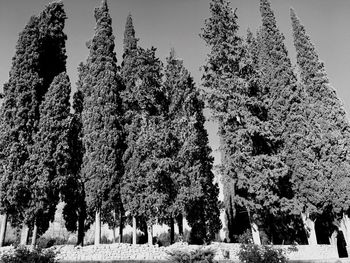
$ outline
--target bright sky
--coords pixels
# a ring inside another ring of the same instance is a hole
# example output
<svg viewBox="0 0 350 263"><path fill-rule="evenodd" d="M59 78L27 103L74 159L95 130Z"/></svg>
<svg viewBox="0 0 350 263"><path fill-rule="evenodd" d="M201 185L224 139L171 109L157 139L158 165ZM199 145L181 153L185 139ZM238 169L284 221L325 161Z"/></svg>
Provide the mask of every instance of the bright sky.
<svg viewBox="0 0 350 263"><path fill-rule="evenodd" d="M203 42L199 37L200 30L209 14L209 0L109 0L110 13L113 20L114 33L116 37L116 51L119 62L121 61L122 39L126 17L130 11L133 16L136 34L140 39L139 44L144 47L154 46L158 48L158 55L163 62L168 54L171 47L175 48L177 55L183 59L185 66L189 69L198 85L201 84L199 67L203 64L208 51ZM350 0L271 0L278 24L286 38L286 44L293 62L295 61L295 53L292 38L291 25L289 15L289 8L293 6L317 48L320 58L324 61L331 83L344 103L346 110L350 114L350 90L348 77L350 73ZM0 0L0 87L7 81L15 46L20 32L28 21L31 15L38 14L49 1L41 0ZM68 37L67 46L67 70L71 79L73 91L77 77L77 66L81 61L85 61L88 53L84 43L92 37L95 24L93 13L93 8L100 5L100 0L64 0L65 9L68 17L65 30ZM261 24L259 9L259 0L231 0L233 8L237 8L238 20L241 30L241 34L245 34L248 27L254 32ZM214 151L218 146L218 139L216 135L216 126L209 121L206 126L208 130L210 142L217 164L219 160L219 153Z"/></svg>

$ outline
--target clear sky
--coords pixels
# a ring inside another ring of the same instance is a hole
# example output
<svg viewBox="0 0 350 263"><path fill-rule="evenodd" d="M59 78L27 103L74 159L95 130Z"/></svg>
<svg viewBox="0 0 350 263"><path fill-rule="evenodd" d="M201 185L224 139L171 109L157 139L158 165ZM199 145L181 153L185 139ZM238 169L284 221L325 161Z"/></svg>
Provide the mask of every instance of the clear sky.
<svg viewBox="0 0 350 263"><path fill-rule="evenodd" d="M110 13L113 20L114 33L116 37L116 51L119 62L121 61L122 39L126 17L131 12L134 22L137 37L140 38L139 44L145 48L153 46L158 48L158 55L163 62L171 47L175 48L177 55L183 59L185 65L191 72L197 84L201 84L201 73L199 69L204 63L208 50L199 36L200 30L209 14L209 0L109 0ZM286 42L291 58L295 63L295 53L292 38L289 8L293 7L305 26L318 51L320 58L324 61L331 83L344 103L347 112L350 113L350 89L349 85L350 65L350 0L271 0L280 30L285 34ZM100 5L100 0L63 0L68 18L66 22L65 32L68 36L67 45L67 70L71 79L73 91L77 77L77 67L80 62L85 60L88 54L85 44L92 37L95 24L93 13L93 8ZM28 21L31 15L38 14L48 2L47 0L0 0L0 87L7 81L15 46L20 32ZM254 32L261 24L259 9L259 0L231 0L233 8L237 8L238 20L240 27L241 34L245 34L248 27ZM209 133L210 143L214 151L218 146L218 141L215 124L208 122L206 126ZM213 152L217 162L219 161L218 152Z"/></svg>

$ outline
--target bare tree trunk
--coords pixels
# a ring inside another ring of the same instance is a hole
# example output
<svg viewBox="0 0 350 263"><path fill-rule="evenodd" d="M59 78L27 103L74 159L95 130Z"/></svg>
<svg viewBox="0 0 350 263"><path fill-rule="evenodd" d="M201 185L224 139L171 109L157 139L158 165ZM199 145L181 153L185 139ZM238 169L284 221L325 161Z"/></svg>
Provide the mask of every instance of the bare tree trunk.
<svg viewBox="0 0 350 263"><path fill-rule="evenodd" d="M133 220L133 240L132 238L133 242L133 245L136 245L137 243L137 239L136 241L137 235L137 229L136 222L136 218L134 215Z"/></svg>
<svg viewBox="0 0 350 263"><path fill-rule="evenodd" d="M123 214L121 210L120 212L120 216L119 231L119 243L123 243L123 231L124 225Z"/></svg>
<svg viewBox="0 0 350 263"><path fill-rule="evenodd" d="M347 246L348 247L350 247L350 220L347 214L343 213L343 216L340 222L340 228L343 233Z"/></svg>
<svg viewBox="0 0 350 263"><path fill-rule="evenodd" d="M85 222L85 213L81 211L79 214L78 222L77 237L77 245L79 245L83 246L84 244L84 236L85 232L84 228Z"/></svg>
<svg viewBox="0 0 350 263"><path fill-rule="evenodd" d="M178 224L179 236L183 237L183 217L181 214L179 217L178 215L177 222Z"/></svg>
<svg viewBox="0 0 350 263"><path fill-rule="evenodd" d="M6 232L7 222L7 213L6 213L2 215L2 219L0 233L0 247L2 247L4 245L5 241Z"/></svg>
<svg viewBox="0 0 350 263"><path fill-rule="evenodd" d="M261 245L261 242L260 235L258 227L256 223L252 222L251 224L251 228L253 241L254 244Z"/></svg>
<svg viewBox="0 0 350 263"><path fill-rule="evenodd" d="M307 236L309 246L310 245L317 245L317 241L315 227L315 222L309 218L309 213L302 213L301 216L304 226Z"/></svg>
<svg viewBox="0 0 350 263"><path fill-rule="evenodd" d="M174 220L174 219L172 216L170 219L170 244L173 244L174 243L175 235Z"/></svg>
<svg viewBox="0 0 350 263"><path fill-rule="evenodd" d="M333 245L337 246L337 232L335 229L332 234L329 238L329 241L331 245Z"/></svg>
<svg viewBox="0 0 350 263"><path fill-rule="evenodd" d="M36 223L37 222L34 222L34 226L32 235L31 246L34 247L35 247L37 238L37 228L38 230Z"/></svg>
<svg viewBox="0 0 350 263"><path fill-rule="evenodd" d="M95 238L94 245L99 245L101 241L101 223L100 212L101 211L97 210L95 216Z"/></svg>
<svg viewBox="0 0 350 263"><path fill-rule="evenodd" d="M152 234L153 227L151 223L149 223L148 227L147 225L148 239L148 245L151 245L149 246L153 245L153 232Z"/></svg>
<svg viewBox="0 0 350 263"><path fill-rule="evenodd" d="M21 245L27 245L29 232L29 228L27 224L24 224L22 227L21 231L20 244Z"/></svg>

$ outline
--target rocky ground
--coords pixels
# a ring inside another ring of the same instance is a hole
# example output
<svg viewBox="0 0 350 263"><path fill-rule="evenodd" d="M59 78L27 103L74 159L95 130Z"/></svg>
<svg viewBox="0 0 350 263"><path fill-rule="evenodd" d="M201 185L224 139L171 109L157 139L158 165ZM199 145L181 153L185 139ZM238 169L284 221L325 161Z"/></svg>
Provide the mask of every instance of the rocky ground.
<svg viewBox="0 0 350 263"><path fill-rule="evenodd" d="M103 244L95 246L94 245L81 247L76 247L72 245L65 245L55 246L51 248L57 253L57 259L62 262L96 261L128 260L141 261L139 260L156 261L161 261L168 260L169 258L168 252L178 250L194 250L202 246L189 245L186 243L176 243L171 246L165 247L142 245L124 244ZM326 260L328 259L335 260L339 257L335 246L327 245L305 246L296 246L297 250L293 252L288 251L288 246L282 246L282 248L286 250L288 258L292 260ZM219 243L214 243L206 247L212 248L216 252L215 259L218 260L223 260L228 259L236 261L238 260L237 254L240 246L239 244ZM0 255L13 249L13 247L4 247L0 249Z"/></svg>

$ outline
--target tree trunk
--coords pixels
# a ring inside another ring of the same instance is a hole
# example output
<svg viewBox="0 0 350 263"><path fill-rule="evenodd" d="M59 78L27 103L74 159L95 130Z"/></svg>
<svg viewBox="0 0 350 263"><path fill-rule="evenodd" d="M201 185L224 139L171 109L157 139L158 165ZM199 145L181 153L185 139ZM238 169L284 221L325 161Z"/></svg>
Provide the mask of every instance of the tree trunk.
<svg viewBox="0 0 350 263"><path fill-rule="evenodd" d="M151 246L153 245L153 234L152 232L153 228L151 223L149 223L147 227L148 237L148 245Z"/></svg>
<svg viewBox="0 0 350 263"><path fill-rule="evenodd" d="M85 232L84 230L85 220L85 216L83 212L79 213L78 223L77 236L77 245L79 245L83 246L84 244L84 236Z"/></svg>
<svg viewBox="0 0 350 263"><path fill-rule="evenodd" d="M137 243L137 239L136 241L137 235L137 229L136 222L136 218L134 215L133 220L133 240L132 238L133 242L133 245L136 245Z"/></svg>
<svg viewBox="0 0 350 263"><path fill-rule="evenodd" d="M179 217L178 215L177 222L178 224L179 236L183 237L183 217L181 214Z"/></svg>
<svg viewBox="0 0 350 263"><path fill-rule="evenodd" d="M170 219L170 244L173 244L174 242L175 237L175 233L173 232L175 232L174 225L174 219L172 216Z"/></svg>
<svg viewBox="0 0 350 263"><path fill-rule="evenodd" d="M329 238L330 245L334 245L337 246L337 232L335 229L332 234Z"/></svg>
<svg viewBox="0 0 350 263"><path fill-rule="evenodd" d="M350 248L350 220L347 214L343 213L343 216L340 222L340 230L343 232L344 238L346 242L348 248Z"/></svg>
<svg viewBox="0 0 350 263"><path fill-rule="evenodd" d="M34 226L32 235L31 246L34 247L35 247L37 238L37 228L38 230L36 223L37 222L34 222Z"/></svg>
<svg viewBox="0 0 350 263"><path fill-rule="evenodd" d="M301 213L301 218L303 222L305 230L307 235L308 243L310 245L317 245L317 241L315 227L315 222L309 218L309 213Z"/></svg>
<svg viewBox="0 0 350 263"><path fill-rule="evenodd" d="M123 243L123 231L124 225L123 214L121 210L120 213L120 217L119 232L119 243Z"/></svg>
<svg viewBox="0 0 350 263"><path fill-rule="evenodd" d="M94 245L99 245L101 241L101 223L100 212L101 211L97 210L95 216L95 238Z"/></svg>
<svg viewBox="0 0 350 263"><path fill-rule="evenodd" d="M21 231L20 244L21 245L25 246L26 244L27 246L29 232L29 228L28 225L24 224L22 227Z"/></svg>
<svg viewBox="0 0 350 263"><path fill-rule="evenodd" d="M2 215L2 219L0 233L0 247L4 247L3 246L5 242L6 231L7 223L7 213L6 213Z"/></svg>
<svg viewBox="0 0 350 263"><path fill-rule="evenodd" d="M251 228L253 241L254 244L261 245L261 241L258 227L256 223L252 222L251 224Z"/></svg>
<svg viewBox="0 0 350 263"><path fill-rule="evenodd" d="M111 242L116 243L117 243L117 236L116 238L117 227L113 227L112 230L113 237L113 241Z"/></svg>

